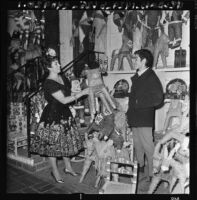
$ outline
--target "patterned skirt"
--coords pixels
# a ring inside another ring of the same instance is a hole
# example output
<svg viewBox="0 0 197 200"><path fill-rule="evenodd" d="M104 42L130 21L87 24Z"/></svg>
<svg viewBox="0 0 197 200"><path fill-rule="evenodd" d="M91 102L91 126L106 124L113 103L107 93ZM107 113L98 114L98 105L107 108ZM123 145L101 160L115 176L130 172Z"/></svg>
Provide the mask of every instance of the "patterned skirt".
<svg viewBox="0 0 197 200"><path fill-rule="evenodd" d="M56 157L67 157L76 155L79 151L83 149L83 140L78 130L75 122L73 118L71 117L70 116L68 120L61 120L59 124L52 123L51 125L46 124L43 122L39 123L39 125L35 133L31 135L30 150L31 153L35 153L41 155L41 156Z"/></svg>

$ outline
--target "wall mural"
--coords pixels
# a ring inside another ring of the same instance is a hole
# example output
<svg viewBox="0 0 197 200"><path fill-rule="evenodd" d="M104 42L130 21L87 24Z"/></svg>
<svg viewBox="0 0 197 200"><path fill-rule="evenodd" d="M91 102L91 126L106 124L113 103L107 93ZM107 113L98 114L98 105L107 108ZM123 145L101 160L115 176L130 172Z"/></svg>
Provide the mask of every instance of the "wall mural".
<svg viewBox="0 0 197 200"><path fill-rule="evenodd" d="M183 41L183 28L187 27L190 15L189 11L177 10L125 10L105 11L97 10L93 11L88 10L86 11L73 11L73 36L71 40L74 52L74 58L80 53L87 49L97 51L105 53L95 58L99 61L100 65L104 65L108 64L108 71L133 70L134 60L132 54L137 50L143 48L149 49L154 54L154 61L153 68L163 67L165 68L169 65L173 65L173 67L177 67L175 60L177 56L183 59L182 65L179 63L178 67L186 67L186 56L188 53L185 47L189 49L189 34L185 36Z"/></svg>

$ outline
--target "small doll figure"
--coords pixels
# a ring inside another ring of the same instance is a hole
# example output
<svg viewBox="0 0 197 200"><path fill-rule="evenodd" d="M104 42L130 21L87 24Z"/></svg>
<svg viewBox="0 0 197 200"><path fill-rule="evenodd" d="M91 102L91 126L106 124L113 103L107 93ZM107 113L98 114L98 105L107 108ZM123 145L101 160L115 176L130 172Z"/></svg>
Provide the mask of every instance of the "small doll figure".
<svg viewBox="0 0 197 200"><path fill-rule="evenodd" d="M104 141L100 141L98 138L98 132L93 132L93 138L88 139L87 133L85 133L85 138L86 148L86 155L85 159L84 164L79 182L82 183L87 173L88 172L92 162L94 161L95 163L94 167L95 166L97 173L95 185L97 188L101 179L101 178L105 178L107 175L106 169L107 165L108 158L110 157L114 159L115 157L115 151L113 146L113 142L112 140Z"/></svg>
<svg viewBox="0 0 197 200"><path fill-rule="evenodd" d="M157 40L155 45L154 52L154 57L153 68L157 68L158 59L161 54L161 58L162 62L164 68L167 68L167 61L166 57L170 56L169 55L169 48L168 46L169 42L169 38L167 34L166 35L162 26L161 27L161 34Z"/></svg>
<svg viewBox="0 0 197 200"><path fill-rule="evenodd" d="M130 50L131 49L133 44L131 35L128 29L129 26L130 28L130 24L126 25L125 23L126 17L126 13L121 11L114 11L113 16L113 21L116 26L117 24L118 30L119 32L123 32L122 35L122 43L121 47L118 51L118 53L116 49L112 51L112 58L110 68L111 71L113 71L115 63L115 62L118 58L118 70L123 70L123 59L126 58L131 68L131 70L133 69L132 60L129 49Z"/></svg>
<svg viewBox="0 0 197 200"><path fill-rule="evenodd" d="M104 52L105 54L106 55L100 55L99 58L100 58L102 63L104 64L105 58L106 60L106 56L107 34L107 20L108 16L110 13L110 11L100 10L96 10L93 15L93 24L92 24L95 35L94 51L100 52ZM97 58L98 60L98 57Z"/></svg>
<svg viewBox="0 0 197 200"><path fill-rule="evenodd" d="M99 140L106 140L111 139L113 142L114 147L118 149L122 149L125 137L126 127L126 125L124 124L126 121L125 115L121 112L112 113L104 112L103 114L101 113L97 114L97 115L93 123L91 123L87 130L87 132L88 134L92 132L93 130L99 132L98 137Z"/></svg>
<svg viewBox="0 0 197 200"><path fill-rule="evenodd" d="M167 134L166 133L171 126L172 128L172 119L176 117L177 118L179 119L179 122L177 126L180 126L182 123L182 104L180 99L173 99L170 101L170 105L166 115L166 118L164 123L163 134Z"/></svg>
<svg viewBox="0 0 197 200"><path fill-rule="evenodd" d="M165 14L165 21L169 22L168 23L168 33L170 41L169 44L169 48L173 48L172 49L179 47L181 45L182 37L182 23L187 23L187 21L189 17L189 13L181 10L175 10L173 11L166 11Z"/></svg>
<svg viewBox="0 0 197 200"><path fill-rule="evenodd" d="M116 106L111 97L105 86L101 75L101 71L99 67L98 63L94 62L91 63L91 68L87 69L86 67L85 73L87 77L88 82L88 86L90 90L89 97L90 111L92 122L96 113L95 102L95 98L98 97L99 97L104 106L108 111L110 113L112 113L112 109L110 108L116 109Z"/></svg>
<svg viewBox="0 0 197 200"><path fill-rule="evenodd" d="M84 116L84 106L82 100L78 100L73 107L69 108L73 111L74 115L73 113L74 116L78 115L79 119L79 123L81 128L86 127ZM80 79L76 78L73 73L71 80L71 91L72 93L76 93L81 92L81 83ZM73 110L74 108L74 112Z"/></svg>
<svg viewBox="0 0 197 200"><path fill-rule="evenodd" d="M169 108L166 114L166 118L164 123L163 134L166 134L166 131L173 130L181 130L183 126L188 125L188 129L189 127L189 119L187 119L187 115L189 112L189 96L187 90L187 86L185 82L181 79L174 79L169 82L166 87L166 95L167 99L165 101L166 103L170 103ZM173 118L177 118L179 119L179 123L172 126L172 120ZM184 123L187 122L186 124Z"/></svg>
<svg viewBox="0 0 197 200"><path fill-rule="evenodd" d="M107 139L109 135L113 132L114 126L114 117L113 113L106 113L104 114L101 113L97 114L94 120L94 122L92 122L89 126L87 130L88 135L89 134L94 130L94 131L98 131L99 132L98 137L99 141L100 140L104 138L104 140Z"/></svg>
<svg viewBox="0 0 197 200"><path fill-rule="evenodd" d="M111 71L115 70L114 69L114 67L116 59L118 59L118 71L121 70L123 70L123 59L126 58L130 66L131 70L133 70L133 68L132 57L130 53L130 49L132 48L132 42L127 36L123 34L122 37L122 45L118 52L116 51L118 50L113 50L112 54L112 58L110 68Z"/></svg>

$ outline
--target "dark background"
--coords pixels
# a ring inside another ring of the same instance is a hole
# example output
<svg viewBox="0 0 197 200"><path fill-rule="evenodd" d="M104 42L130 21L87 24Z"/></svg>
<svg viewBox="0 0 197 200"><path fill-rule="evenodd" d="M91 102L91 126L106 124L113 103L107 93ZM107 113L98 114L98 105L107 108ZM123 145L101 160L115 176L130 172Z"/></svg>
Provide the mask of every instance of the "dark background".
<svg viewBox="0 0 197 200"><path fill-rule="evenodd" d="M60 46L59 39L59 20L58 11L54 10L46 10L45 13L45 46L48 47L55 49L55 50L59 56L59 50Z"/></svg>

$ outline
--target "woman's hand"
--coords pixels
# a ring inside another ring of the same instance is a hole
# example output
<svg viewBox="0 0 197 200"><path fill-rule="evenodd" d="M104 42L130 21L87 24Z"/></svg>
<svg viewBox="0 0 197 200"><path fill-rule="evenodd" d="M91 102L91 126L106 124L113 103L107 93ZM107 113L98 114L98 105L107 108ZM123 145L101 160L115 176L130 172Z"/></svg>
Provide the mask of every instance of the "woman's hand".
<svg viewBox="0 0 197 200"><path fill-rule="evenodd" d="M81 96L88 95L89 95L89 88L87 88L85 89L80 92Z"/></svg>

